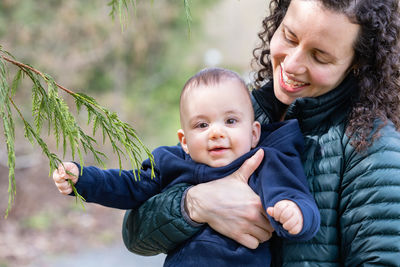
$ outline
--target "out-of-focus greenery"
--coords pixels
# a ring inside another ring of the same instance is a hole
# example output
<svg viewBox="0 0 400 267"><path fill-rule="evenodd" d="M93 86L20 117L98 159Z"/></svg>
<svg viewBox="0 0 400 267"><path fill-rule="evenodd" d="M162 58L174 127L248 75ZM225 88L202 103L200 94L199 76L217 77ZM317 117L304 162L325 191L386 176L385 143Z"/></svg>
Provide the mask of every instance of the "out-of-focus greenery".
<svg viewBox="0 0 400 267"><path fill-rule="evenodd" d="M217 2L211 0L190 2L192 19L191 32L189 37L185 8L182 2L169 0L138 1L134 11L124 23L123 32L118 19L112 20L109 14L111 10L105 1L53 0L34 1L30 0L5 0L0 2L0 44L21 61L32 65L40 70L53 76L58 83L76 92L84 92L96 98L99 103L117 112L122 119L132 124L138 134L150 148L163 144L176 144L176 131L179 127L178 103L180 90L185 81L201 67L200 63L190 60L191 49L201 37L200 19L204 9ZM22 101L29 101L30 87L25 92L16 96Z"/></svg>
<svg viewBox="0 0 400 267"><path fill-rule="evenodd" d="M42 82L35 77L31 70L42 77L47 85L47 94L57 96L58 86L75 98L77 92L85 91L106 102L105 106L115 107L118 114L125 121L131 121L150 141L153 136L158 140L166 140L170 134L164 134L164 130L176 129L179 89L189 75L187 71L192 69L196 64L191 65L184 60L191 41L190 36L182 37L183 29L188 28L187 22L193 18L188 11L189 2L184 0L183 7L169 0L158 0L157 4L141 1L136 6L136 1L131 2L135 15L130 19L122 19L120 23L134 24L130 29L121 32L105 13L106 9L93 1L80 2L71 0L67 2L46 0L39 3L32 1L3 1L0 5L0 14L4 18L0 33L1 40L0 47L2 52L9 51L18 58L19 63L3 56L1 58L22 68L13 79L20 84L21 73L31 78L33 85L24 84L16 90L11 89L5 73L10 70L10 76L14 76L12 68L7 69L3 61L1 66L2 82L2 99L8 112L0 112L4 118L4 131L7 147L9 175L9 205L6 216L16 190L16 184L14 175L16 158L14 145L22 138L21 134L15 138L15 129L23 126L14 124L14 120L10 102L22 119L25 130L24 136L32 142L34 138L50 162L50 174L60 162L59 157L48 149L49 145L41 137L43 119L49 122L48 135L53 123L56 143L58 148L60 132L63 136L63 156L67 146L65 140L69 140L72 160L77 149L81 165L83 160L79 145L74 144L88 138L90 145L82 143L98 162L98 152L91 144L91 139L81 129L70 131L68 125L78 125L62 99L56 99L53 103L35 96L46 95ZM122 169L120 149L115 143L107 129L103 128L103 141L107 135L113 152L117 153L119 166ZM138 165L136 145L131 145L127 150L130 160ZM28 129L33 129L23 114L32 109L36 131ZM93 125L106 125L97 119L105 116L95 116ZM89 121L95 111L87 106ZM207 0L197 7L199 11L208 4ZM57 79L58 83L42 72L49 73ZM136 134L131 131L128 138L136 139ZM129 14L129 6L124 4L125 13ZM115 14L115 5L111 5L111 14ZM118 140L125 140L126 132L124 136L118 136ZM16 98L20 98L20 104L16 105ZM59 120L62 131L56 126ZM39 116L44 111L48 112L43 117ZM108 115L105 122L112 121ZM105 114L115 114L106 110ZM26 110L19 111L22 105ZM142 152L150 153L145 148ZM33 107L27 108L29 102ZM18 95L14 96L14 92L18 91ZM68 118L65 124L63 118ZM34 69L27 65L34 65ZM119 8L120 19L122 14Z"/></svg>
<svg viewBox="0 0 400 267"><path fill-rule="evenodd" d="M235 4L250 3L259 10L265 2L249 1L231 1L114 0L136 2L135 12L131 7L130 17L125 20L122 28L118 17L110 18L111 7L107 5L111 0L0 0L0 45L15 56L17 61L28 64L53 77L57 83L75 92L82 92L95 98L100 105L117 113L122 120L131 124L145 145L151 149L160 145L173 145L177 143L176 131L179 127L179 93L186 80L206 64L216 64L231 68L240 73L244 67L235 61L226 62L226 58L241 59L251 55L251 51L238 43L251 43L247 34L258 24L244 23L247 19L230 10L228 2ZM14 206L7 220L1 218L7 205L7 191L8 181L7 154L3 133L0 133L0 251L0 267L31 265L35 259L41 259L47 254L65 253L104 241L109 242L120 240L120 210L102 208L97 205L86 205L85 213L72 199L61 196L48 176L47 160L38 146L33 146L24 138L23 125L16 117L16 168L15 176L17 192ZM24 116L31 117L32 84L25 78L14 98ZM114 168L118 166L117 157L112 152L110 144L101 145L102 136L95 136L100 145L98 149L110 157L106 167ZM188 31L185 3L189 3L192 19L190 37ZM86 114L72 111L84 128L87 118ZM56 146L56 139L47 136L43 139L52 151ZM58 91L68 105L73 108L74 100L64 92ZM257 18L253 11L240 10L245 17ZM17 69L10 64L10 83ZM93 158L85 158L85 164L96 164ZM214 60L209 61L209 51L214 52ZM131 164L126 161L123 167L129 168ZM218 51L226 56L222 61ZM220 36L224 40L219 47Z"/></svg>

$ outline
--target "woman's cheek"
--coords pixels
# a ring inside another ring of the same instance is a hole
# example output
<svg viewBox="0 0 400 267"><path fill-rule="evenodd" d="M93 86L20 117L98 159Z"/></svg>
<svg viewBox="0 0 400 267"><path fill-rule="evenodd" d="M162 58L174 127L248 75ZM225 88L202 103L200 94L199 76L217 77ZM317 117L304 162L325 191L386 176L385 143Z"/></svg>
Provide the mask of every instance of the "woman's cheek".
<svg viewBox="0 0 400 267"><path fill-rule="evenodd" d="M311 79L311 83L315 86L325 87L329 87L331 85L335 84L336 77L338 77L338 75L336 74L328 68L310 68L309 71Z"/></svg>
<svg viewBox="0 0 400 267"><path fill-rule="evenodd" d="M343 79L342 80L342 75L330 71L324 70L316 70L312 71L313 70L310 71L311 75L311 81L309 81L313 86L313 91L312 96L316 97L324 94L332 90L338 86Z"/></svg>
<svg viewBox="0 0 400 267"><path fill-rule="evenodd" d="M274 34L271 39L270 46L270 51L271 57L273 60L274 56L279 56L284 53L285 48L284 47L284 41L281 35L282 35L280 28L278 28Z"/></svg>

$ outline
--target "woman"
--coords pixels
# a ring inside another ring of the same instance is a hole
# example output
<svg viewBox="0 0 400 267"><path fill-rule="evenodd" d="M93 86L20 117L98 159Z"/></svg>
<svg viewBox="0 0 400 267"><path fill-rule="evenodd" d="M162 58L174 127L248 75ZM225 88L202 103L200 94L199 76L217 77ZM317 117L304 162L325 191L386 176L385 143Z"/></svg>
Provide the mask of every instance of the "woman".
<svg viewBox="0 0 400 267"><path fill-rule="evenodd" d="M262 123L297 118L299 122L305 139L305 150L303 162L309 184L321 214L321 227L315 238L305 243L273 240L275 264L279 266L349 266L372 265L399 266L400 244L400 135L397 131L400 127L399 41L400 25L397 0L272 0L270 14L263 22L264 31L259 34L262 44L255 52L255 59L260 64L255 82L261 87L251 93L257 119ZM201 223L207 223L215 230L250 248L254 248L271 237L271 228L264 218L265 214L257 197L249 188L246 182L249 175L258 165L261 159L253 157L234 174L219 180L190 187L182 184L151 199L135 212L127 212L124 222L123 233L125 243L131 251L145 255L151 255L170 250L196 233Z"/></svg>

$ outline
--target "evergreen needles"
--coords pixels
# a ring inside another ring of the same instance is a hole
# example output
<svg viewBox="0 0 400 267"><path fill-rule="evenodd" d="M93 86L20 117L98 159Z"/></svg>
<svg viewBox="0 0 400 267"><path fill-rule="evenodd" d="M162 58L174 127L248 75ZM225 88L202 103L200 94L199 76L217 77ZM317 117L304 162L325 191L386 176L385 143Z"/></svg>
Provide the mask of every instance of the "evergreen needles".
<svg viewBox="0 0 400 267"><path fill-rule="evenodd" d="M190 37L191 34L191 24L192 18L190 10L190 5L189 0L184 0L184 6L186 18L187 23L188 27L188 33Z"/></svg>
<svg viewBox="0 0 400 267"><path fill-rule="evenodd" d="M111 15L112 19L115 19L116 15L118 15L120 23L122 29L123 31L123 27L125 20L126 22L126 18L123 10L125 9L125 11L128 15L129 9L129 7L130 3L133 7L135 12L136 10L136 0L111 0L108 4L110 7L111 5L110 17Z"/></svg>
<svg viewBox="0 0 400 267"><path fill-rule="evenodd" d="M119 18L121 27L123 30L123 25L126 20L126 18L123 10L125 9L128 15L129 9L129 5L132 5L133 8L136 13L136 0L110 0L107 5L111 7L110 15L114 20L117 15ZM183 0L184 7L185 11L186 21L187 21L188 29L189 36L190 36L191 30L191 23L192 19L190 9L190 0ZM154 0L151 0L152 4Z"/></svg>
<svg viewBox="0 0 400 267"><path fill-rule="evenodd" d="M80 164L84 165L83 153L91 153L98 164L104 166L103 160L107 157L95 148L96 142L94 136L98 130L102 132L103 144L107 139L111 144L114 152L118 157L120 171L122 167L122 157L129 158L133 169L140 169L142 150L151 160L154 165L152 154L139 139L134 129L128 124L120 120L116 114L99 105L93 98L83 94L73 92L55 82L52 77L37 70L30 66L17 61L6 51L0 45L0 114L6 142L8 157L9 179L9 199L5 217L7 217L12 205L16 193L15 172L16 157L14 144L15 138L15 126L12 110L14 110L23 123L25 136L33 145L37 144L49 161L50 175L62 162L56 154L50 151L46 143L41 136L43 128L47 129L47 135L54 135L58 147L62 145L64 158L68 148L71 152L73 160L78 156ZM14 95L24 77L28 77L32 83L32 116L33 126L25 119L20 109L13 100ZM87 123L92 125L92 134L88 135L80 127L64 101L58 94L59 88L74 98L78 112L85 108L88 118ZM7 62L17 66L18 70L10 85L8 81ZM83 200L74 187L72 188L78 200Z"/></svg>

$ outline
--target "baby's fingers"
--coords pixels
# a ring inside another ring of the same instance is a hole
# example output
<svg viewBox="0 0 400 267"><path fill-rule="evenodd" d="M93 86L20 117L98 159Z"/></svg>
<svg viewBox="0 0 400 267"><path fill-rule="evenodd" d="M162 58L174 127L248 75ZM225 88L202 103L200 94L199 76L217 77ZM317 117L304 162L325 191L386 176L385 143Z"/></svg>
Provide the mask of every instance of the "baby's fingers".
<svg viewBox="0 0 400 267"><path fill-rule="evenodd" d="M274 208L272 207L268 207L267 210L267 214L271 216L272 217L276 216L274 215L275 213L274 212Z"/></svg>
<svg viewBox="0 0 400 267"><path fill-rule="evenodd" d="M54 170L53 175L53 181L56 183L60 183L64 181L65 181L66 177L65 179L65 171L62 165L59 165L58 169Z"/></svg>
<svg viewBox="0 0 400 267"><path fill-rule="evenodd" d="M60 193L64 194L65 195L70 195L68 194L72 193L72 188L68 181L67 180L63 180L63 182L57 182L55 183Z"/></svg>
<svg viewBox="0 0 400 267"><path fill-rule="evenodd" d="M284 213L288 205L288 203L287 202L283 200L284 201L280 201L274 205L276 206L273 207L273 211L272 213L273 215L270 214L275 220L282 223L286 218L284 218L288 215Z"/></svg>
<svg viewBox="0 0 400 267"><path fill-rule="evenodd" d="M284 229L288 231L290 234L294 235L300 233L300 230L301 232L303 226L302 221L299 217L293 216L282 225Z"/></svg>
<svg viewBox="0 0 400 267"><path fill-rule="evenodd" d="M79 170L76 164L71 162L63 162L63 164L60 164L58 168L53 174L53 180L56 182L63 182L63 180L67 180L67 179L71 180L75 185L77 181L79 174Z"/></svg>

